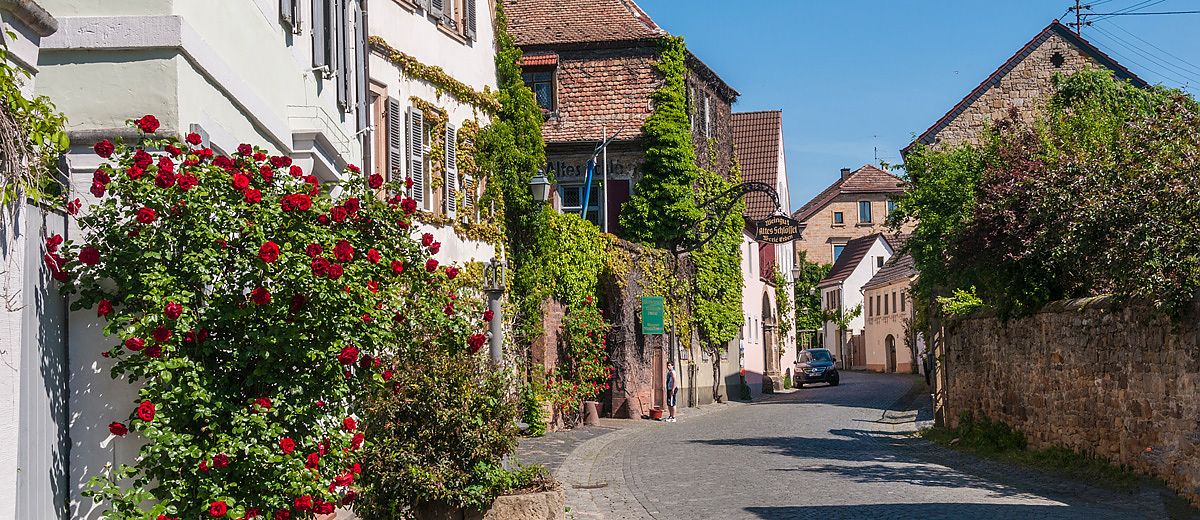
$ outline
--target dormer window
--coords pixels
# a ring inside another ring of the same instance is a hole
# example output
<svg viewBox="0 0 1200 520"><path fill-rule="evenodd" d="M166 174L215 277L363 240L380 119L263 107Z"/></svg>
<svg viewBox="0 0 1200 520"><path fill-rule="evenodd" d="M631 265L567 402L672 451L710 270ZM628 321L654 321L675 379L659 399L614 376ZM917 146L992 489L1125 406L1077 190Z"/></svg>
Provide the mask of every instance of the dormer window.
<svg viewBox="0 0 1200 520"><path fill-rule="evenodd" d="M535 100L541 109L546 112L554 112L557 108L556 103L555 72L553 68L543 67L527 67L522 74L524 82L534 93Z"/></svg>

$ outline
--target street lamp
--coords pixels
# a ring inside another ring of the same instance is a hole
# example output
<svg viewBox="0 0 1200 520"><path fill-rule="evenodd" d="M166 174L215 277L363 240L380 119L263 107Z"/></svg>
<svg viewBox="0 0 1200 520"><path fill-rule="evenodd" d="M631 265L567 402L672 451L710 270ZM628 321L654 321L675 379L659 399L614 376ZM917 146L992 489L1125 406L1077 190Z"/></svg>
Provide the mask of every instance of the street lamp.
<svg viewBox="0 0 1200 520"><path fill-rule="evenodd" d="M502 322L502 307L501 303L506 283L505 277L506 273L505 263L494 258L484 266L483 277L483 289L487 297L488 307L492 314L492 318L489 324L489 347L491 360L493 364L498 366L502 360L503 343Z"/></svg>
<svg viewBox="0 0 1200 520"><path fill-rule="evenodd" d="M549 195L551 184L542 170L539 170L536 176L532 178L529 184L530 189L535 202L544 203L549 199Z"/></svg>

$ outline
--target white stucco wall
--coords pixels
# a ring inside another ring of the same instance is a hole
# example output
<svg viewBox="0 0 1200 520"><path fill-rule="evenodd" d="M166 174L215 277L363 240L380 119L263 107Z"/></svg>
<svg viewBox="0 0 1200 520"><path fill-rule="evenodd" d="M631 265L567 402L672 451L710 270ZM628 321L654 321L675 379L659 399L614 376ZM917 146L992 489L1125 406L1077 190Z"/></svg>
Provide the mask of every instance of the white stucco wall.
<svg viewBox="0 0 1200 520"><path fill-rule="evenodd" d="M877 236L874 242L849 277L839 284L821 288L823 305L830 293L840 289L842 306L845 312L849 312L857 306L863 305L864 299L862 288L879 269L878 257L883 257L884 264L893 255L892 247L881 236ZM824 345L834 351L841 363L845 357L837 343L838 327L829 321L824 327L825 341ZM840 338L845 345L851 335L857 336L863 334L865 323L864 311L850 321L845 338ZM854 360L858 363L863 363L863 360Z"/></svg>

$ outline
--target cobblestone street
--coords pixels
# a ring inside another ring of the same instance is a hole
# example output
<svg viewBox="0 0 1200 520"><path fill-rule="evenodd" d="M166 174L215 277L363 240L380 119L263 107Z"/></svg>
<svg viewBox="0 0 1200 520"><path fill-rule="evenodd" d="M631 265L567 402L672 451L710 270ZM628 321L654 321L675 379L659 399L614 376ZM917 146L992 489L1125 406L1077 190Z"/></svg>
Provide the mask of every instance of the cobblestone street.
<svg viewBox="0 0 1200 520"><path fill-rule="evenodd" d="M1052 518L1096 520L1110 518L1170 518L1167 504L1175 499L1160 488L1148 484L1134 494L1093 487L1033 470L987 461L942 448L912 437L920 407L928 405L919 393L925 383L911 376L844 373L840 387L817 386L747 404L733 403L686 411L675 424L640 421L608 421L602 426L555 434L521 443L522 460L549 464L566 487L570 519L708 519L874 518L971 519Z"/></svg>

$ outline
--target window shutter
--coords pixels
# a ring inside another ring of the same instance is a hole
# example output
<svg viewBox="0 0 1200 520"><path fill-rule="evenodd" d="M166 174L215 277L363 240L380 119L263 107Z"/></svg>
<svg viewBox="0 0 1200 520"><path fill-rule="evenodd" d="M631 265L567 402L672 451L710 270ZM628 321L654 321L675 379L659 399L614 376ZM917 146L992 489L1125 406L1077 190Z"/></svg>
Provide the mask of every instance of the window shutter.
<svg viewBox="0 0 1200 520"><path fill-rule="evenodd" d="M401 104L396 98L388 97L386 103L386 114L387 166L386 175L389 180L401 180L405 177L403 167L404 153L405 147L403 114Z"/></svg>
<svg viewBox="0 0 1200 520"><path fill-rule="evenodd" d="M453 217L457 210L457 199L458 185L456 129L454 125L447 123L445 133L445 152L444 193L444 210L447 215Z"/></svg>
<svg viewBox="0 0 1200 520"><path fill-rule="evenodd" d="M458 29L458 24L455 18L454 8L456 3L459 0L439 0L443 2L443 7L441 14L442 22L446 25L454 29Z"/></svg>
<svg viewBox="0 0 1200 520"><path fill-rule="evenodd" d="M300 0L280 0L279 5L281 22L287 26L293 34L302 34L302 23L300 9Z"/></svg>
<svg viewBox="0 0 1200 520"><path fill-rule="evenodd" d="M336 57L335 77L338 107L344 112L349 112L351 107L351 93L354 89L350 83L352 63L352 57L348 56L351 51L354 32L349 28L351 17L348 3L354 0L333 0L335 15L331 18L337 21L332 26L337 27L331 42L332 46L330 50Z"/></svg>
<svg viewBox="0 0 1200 520"><path fill-rule="evenodd" d="M421 9L427 12L430 10L430 0L414 0L414 3Z"/></svg>
<svg viewBox="0 0 1200 520"><path fill-rule="evenodd" d="M426 9L431 16L441 16L443 12L444 8L444 2L451 1L454 0L428 0L428 5Z"/></svg>
<svg viewBox="0 0 1200 520"><path fill-rule="evenodd" d="M463 201L463 209L471 210L475 209L476 203L476 182L474 178L470 176L464 176L462 189L464 194Z"/></svg>
<svg viewBox="0 0 1200 520"><path fill-rule="evenodd" d="M477 25L476 4L476 0L465 0L465 13L464 20L465 28L464 33L468 39L473 41L477 39Z"/></svg>
<svg viewBox="0 0 1200 520"><path fill-rule="evenodd" d="M329 66L328 54L326 53L327 45L326 41L327 37L328 26L326 18L328 12L325 3L333 0L313 0L312 7L313 22L312 39L313 67Z"/></svg>
<svg viewBox="0 0 1200 520"><path fill-rule="evenodd" d="M364 135L368 134L364 130L371 126L370 97L368 91L367 48L367 19L368 13L362 8L362 4L356 0L354 5L355 19L355 58L354 79L358 124L358 128ZM364 147L369 150L371 146Z"/></svg>
<svg viewBox="0 0 1200 520"><path fill-rule="evenodd" d="M424 157L424 130L423 113L419 108L409 107L408 145L409 151L409 177L413 181L411 197L418 203L418 207L425 209L425 180Z"/></svg>

